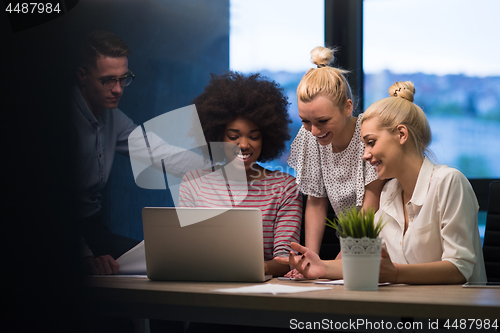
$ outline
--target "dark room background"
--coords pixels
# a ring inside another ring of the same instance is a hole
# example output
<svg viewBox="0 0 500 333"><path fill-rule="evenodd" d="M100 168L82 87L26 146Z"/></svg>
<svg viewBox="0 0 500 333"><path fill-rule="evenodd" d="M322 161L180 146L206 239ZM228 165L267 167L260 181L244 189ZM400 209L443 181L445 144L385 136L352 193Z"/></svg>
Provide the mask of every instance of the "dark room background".
<svg viewBox="0 0 500 333"><path fill-rule="evenodd" d="M189 1L174 0L132 1L113 0L115 1L82 1L63 18L71 22L69 26L70 34L77 43L93 30L108 30L120 36L130 47L129 68L136 77L133 83L127 87L118 107L138 125L166 112L189 105L193 98L202 92L210 77L210 73L220 73L229 69L229 0L205 1L201 0ZM141 209L146 206L173 206L169 190L153 190L139 188L135 183L128 156L116 155L111 174L103 194L103 216L106 223L114 232L130 237L142 240Z"/></svg>
<svg viewBox="0 0 500 333"><path fill-rule="evenodd" d="M93 30L109 30L121 37L130 46L129 68L137 77L127 89L118 107L138 125L166 112L188 105L209 81L210 73L221 73L229 68L229 0L202 1L158 0L66 0L63 14L51 20L42 20L30 26L15 23L3 9L0 15L0 114L2 126L2 175L1 179L2 199L0 245L0 276L3 289L0 297L3 310L0 321L5 332L43 332L43 328L50 327L52 332L77 332L83 330L85 297L80 278L79 245L74 223L73 179L70 165L71 149L68 139L68 99L71 89L76 83L76 65L74 61L78 44ZM106 222L115 232L142 240L141 209L145 206L167 206L172 204L170 193L164 190L144 190L135 185L129 158L117 155L105 193L104 214Z"/></svg>

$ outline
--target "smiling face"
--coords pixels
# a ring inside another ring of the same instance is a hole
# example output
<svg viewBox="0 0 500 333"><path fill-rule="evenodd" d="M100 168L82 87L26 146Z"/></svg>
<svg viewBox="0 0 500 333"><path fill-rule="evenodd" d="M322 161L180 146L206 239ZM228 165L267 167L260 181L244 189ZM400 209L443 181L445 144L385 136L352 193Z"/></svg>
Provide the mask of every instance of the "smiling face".
<svg viewBox="0 0 500 333"><path fill-rule="evenodd" d="M406 137L402 136L406 133L402 133L399 129L402 125L398 126L398 130L392 133L385 129L380 129L378 126L378 118L374 117L362 123L361 128L361 138L365 145L365 149L363 159L376 167L379 179L399 178L397 172L401 169L403 154L403 146L406 141ZM402 128L403 132L407 128Z"/></svg>
<svg viewBox="0 0 500 333"><path fill-rule="evenodd" d="M258 126L252 122L243 118L237 118L237 119L227 124L224 133L223 141L226 142L236 144L232 148L226 151L226 157L230 160L237 158L244 163L247 178L251 178L254 171L257 172L257 169L252 167L257 161L261 153L262 145L262 135Z"/></svg>
<svg viewBox="0 0 500 333"><path fill-rule="evenodd" d="M346 106L342 109L332 103L330 99L322 95L319 95L310 102L304 102L299 99L298 101L299 115L306 130L310 131L312 135L316 137L319 143L324 146L342 139L343 136L348 128L349 121L353 108L352 101L348 99Z"/></svg>
<svg viewBox="0 0 500 333"><path fill-rule="evenodd" d="M113 109L117 107L124 90L120 84L116 84L112 89L105 89L98 79L103 80L110 78L119 77L128 74L128 62L127 57L109 57L101 56L96 60L96 64L95 68L79 68L77 72L78 78L80 82L80 88L89 108L96 117L97 118L104 109Z"/></svg>

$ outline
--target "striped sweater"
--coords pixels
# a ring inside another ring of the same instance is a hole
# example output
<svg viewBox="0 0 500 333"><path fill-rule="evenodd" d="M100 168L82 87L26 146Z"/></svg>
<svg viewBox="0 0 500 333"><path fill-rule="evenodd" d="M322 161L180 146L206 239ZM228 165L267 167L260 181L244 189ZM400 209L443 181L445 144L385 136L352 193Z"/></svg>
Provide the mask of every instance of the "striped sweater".
<svg viewBox="0 0 500 333"><path fill-rule="evenodd" d="M220 171L202 170L188 172L183 178L179 190L179 207L200 207L219 208L223 207L258 208L262 211L263 223L264 257L266 261L278 256L287 255L291 249L290 241L299 242L302 216L302 197L295 182L295 178L285 173L278 171L273 172L263 179L250 182L237 182L225 179Z"/></svg>

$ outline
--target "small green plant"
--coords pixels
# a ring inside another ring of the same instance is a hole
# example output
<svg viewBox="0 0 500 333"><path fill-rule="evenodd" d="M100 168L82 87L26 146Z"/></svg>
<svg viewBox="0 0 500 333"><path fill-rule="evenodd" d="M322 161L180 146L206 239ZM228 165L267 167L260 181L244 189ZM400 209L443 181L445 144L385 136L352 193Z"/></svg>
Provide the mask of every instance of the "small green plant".
<svg viewBox="0 0 500 333"><path fill-rule="evenodd" d="M327 222L326 225L333 228L337 231L338 236L345 238L347 237L358 238L366 237L371 238L377 238L385 223L384 224L381 218L376 224L373 209L358 211L356 207L353 207L343 212L339 212L333 222L327 218Z"/></svg>

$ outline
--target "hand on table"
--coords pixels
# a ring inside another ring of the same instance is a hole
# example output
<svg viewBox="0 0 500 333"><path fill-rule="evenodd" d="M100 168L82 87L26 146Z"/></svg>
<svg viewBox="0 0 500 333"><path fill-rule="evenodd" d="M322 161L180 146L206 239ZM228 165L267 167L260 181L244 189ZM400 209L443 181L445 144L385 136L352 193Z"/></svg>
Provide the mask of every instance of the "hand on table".
<svg viewBox="0 0 500 333"><path fill-rule="evenodd" d="M84 258L84 269L87 274L100 275L105 275L116 274L118 273L119 265L117 261L113 259L110 255L104 255L96 258L89 256Z"/></svg>
<svg viewBox="0 0 500 333"><path fill-rule="evenodd" d="M316 253L312 251L307 248L296 243L292 242L291 245L292 249L298 252L302 253L302 255L295 255L291 250L288 258L276 258L279 262L283 263L287 263L294 268L301 274L305 277L311 279L319 278L324 277L326 272L324 263Z"/></svg>
<svg viewBox="0 0 500 333"><path fill-rule="evenodd" d="M398 272L397 264L394 264L391 260L390 256L385 247L382 247L381 256L380 269L379 278L379 282L385 282L396 283Z"/></svg>
<svg viewBox="0 0 500 333"><path fill-rule="evenodd" d="M284 277L291 278L295 278L297 279L304 278L304 276L294 268L295 269L293 269L284 275Z"/></svg>

